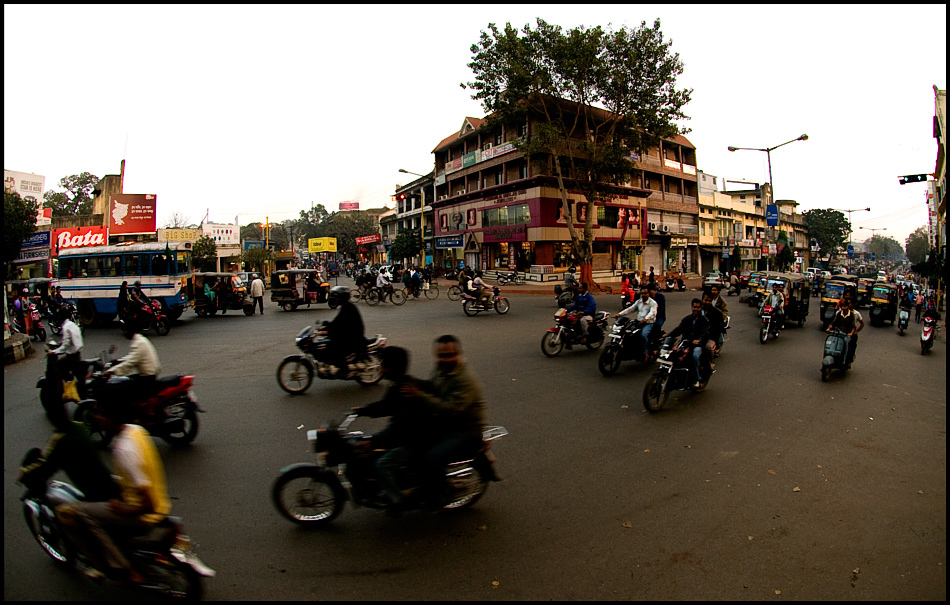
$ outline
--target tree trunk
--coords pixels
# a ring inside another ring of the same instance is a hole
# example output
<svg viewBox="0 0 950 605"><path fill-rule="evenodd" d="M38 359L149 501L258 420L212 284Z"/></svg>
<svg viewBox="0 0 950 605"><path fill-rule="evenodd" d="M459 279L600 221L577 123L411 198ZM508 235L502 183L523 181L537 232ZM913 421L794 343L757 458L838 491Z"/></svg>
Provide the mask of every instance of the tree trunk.
<svg viewBox="0 0 950 605"><path fill-rule="evenodd" d="M579 259L578 266L580 273L579 282L587 283L589 291L602 292L612 292L612 289L600 286L592 277L592 244L593 238L591 225L596 212L591 202L587 200L587 211L585 225L585 241L581 241L574 226L574 212L568 212L567 192L563 181L559 157L553 153L559 190L564 210L567 227L572 239L572 246L575 256Z"/></svg>

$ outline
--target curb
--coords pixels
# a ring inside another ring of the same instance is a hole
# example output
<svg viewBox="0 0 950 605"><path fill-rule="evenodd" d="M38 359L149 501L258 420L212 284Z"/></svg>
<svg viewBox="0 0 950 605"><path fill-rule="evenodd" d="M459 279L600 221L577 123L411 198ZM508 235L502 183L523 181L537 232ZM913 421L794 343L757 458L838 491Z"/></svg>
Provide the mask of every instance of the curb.
<svg viewBox="0 0 950 605"><path fill-rule="evenodd" d="M32 355L33 351L31 340L28 336L21 334L12 334L10 338L4 340L4 365L8 365L22 360Z"/></svg>

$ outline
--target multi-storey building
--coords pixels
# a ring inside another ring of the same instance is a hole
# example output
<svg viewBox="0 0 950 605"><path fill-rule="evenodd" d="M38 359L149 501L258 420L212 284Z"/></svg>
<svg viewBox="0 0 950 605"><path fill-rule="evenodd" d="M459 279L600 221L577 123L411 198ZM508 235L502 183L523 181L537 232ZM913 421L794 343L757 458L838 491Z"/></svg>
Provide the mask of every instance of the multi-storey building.
<svg viewBox="0 0 950 605"><path fill-rule="evenodd" d="M514 128L488 127L484 119L465 118L459 130L441 141L433 150L435 157L435 197L432 214L435 221L435 263L440 266L453 266L463 259L467 265L485 269L516 268L522 271L530 269L537 279L553 279L552 273L564 270L573 263L567 219L581 230L586 220L586 197L568 185L566 206L560 195L552 159L530 162L515 147L516 140L533 134L534 122L530 119ZM683 137L679 136L631 159L642 171L635 181L611 186L595 207L593 254L593 268L596 273L650 266L682 270L684 259L688 270L698 265L698 205L694 147Z"/></svg>
<svg viewBox="0 0 950 605"><path fill-rule="evenodd" d="M423 252L414 259L408 259L417 266L425 266L433 263L433 250L432 246L433 232L433 220L431 216L432 203L434 198L434 176L430 173L396 189L392 199L395 205L395 213L392 218L387 220L387 231L393 231L388 237L385 244L389 245L398 233L404 230L417 230L422 229L423 233L420 237L424 244ZM403 259L390 259L395 262Z"/></svg>

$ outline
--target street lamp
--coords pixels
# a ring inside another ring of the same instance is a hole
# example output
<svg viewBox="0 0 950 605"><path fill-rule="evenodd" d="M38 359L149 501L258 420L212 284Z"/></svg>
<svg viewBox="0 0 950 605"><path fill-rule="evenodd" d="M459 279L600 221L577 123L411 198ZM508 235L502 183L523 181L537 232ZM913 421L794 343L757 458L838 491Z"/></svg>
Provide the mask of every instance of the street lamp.
<svg viewBox="0 0 950 605"><path fill-rule="evenodd" d="M420 211L420 232L422 247L422 265L425 266L425 247L424 224L425 191L425 184L421 186L422 196ZM425 179L427 175L423 175L400 168L397 172L414 175Z"/></svg>
<svg viewBox="0 0 950 605"><path fill-rule="evenodd" d="M869 228L865 227L861 226L863 227L859 227L859 229L872 231L872 240L876 233L874 232L881 231L885 231L888 229L886 228ZM866 258L865 261L866 263Z"/></svg>
<svg viewBox="0 0 950 605"><path fill-rule="evenodd" d="M769 171L770 198L773 203L775 199L770 156L770 152L780 147L796 141L805 141L809 138L807 134L803 134L797 138L775 146L767 148L743 148L731 146L727 147L730 152L734 152L738 150L749 150L765 152L767 156Z"/></svg>
<svg viewBox="0 0 950 605"><path fill-rule="evenodd" d="M848 212L849 234L849 248L852 243L852 237L851 217L851 213L858 211L870 211L870 207L863 209L853 209L849 210L839 209L830 209L839 212ZM849 256L848 265L850 269L852 260Z"/></svg>

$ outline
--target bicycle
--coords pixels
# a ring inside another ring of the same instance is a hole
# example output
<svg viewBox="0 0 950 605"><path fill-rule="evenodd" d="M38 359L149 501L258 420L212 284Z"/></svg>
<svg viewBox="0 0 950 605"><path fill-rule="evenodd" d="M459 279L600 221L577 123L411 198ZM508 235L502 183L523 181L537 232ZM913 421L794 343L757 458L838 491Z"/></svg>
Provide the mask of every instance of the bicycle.
<svg viewBox="0 0 950 605"><path fill-rule="evenodd" d="M403 305L406 301L406 295L404 290L394 288L390 291L383 290L382 288L376 287L369 291L365 297L367 304L375 306L384 301L388 297L393 304L399 306Z"/></svg>
<svg viewBox="0 0 950 605"><path fill-rule="evenodd" d="M438 298L439 294L439 286L437 282L431 281L427 281L423 283L422 290L427 299L432 300Z"/></svg>
<svg viewBox="0 0 950 605"><path fill-rule="evenodd" d="M448 298L452 301L457 301L461 299L462 295L462 288L456 284L448 288L447 294Z"/></svg>

